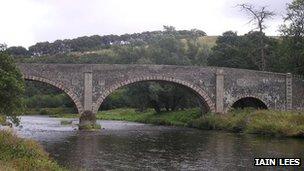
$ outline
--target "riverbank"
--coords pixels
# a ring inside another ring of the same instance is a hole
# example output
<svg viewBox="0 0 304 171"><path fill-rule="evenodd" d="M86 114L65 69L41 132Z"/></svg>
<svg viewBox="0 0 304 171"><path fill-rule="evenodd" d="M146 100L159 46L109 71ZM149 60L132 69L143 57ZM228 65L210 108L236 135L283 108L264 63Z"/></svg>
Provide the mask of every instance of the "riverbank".
<svg viewBox="0 0 304 171"><path fill-rule="evenodd" d="M57 171L66 170L59 166L56 162L52 160L40 145L36 142L32 140L25 139L17 137L14 133L10 131L0 130L0 170L36 170L53 171Z"/></svg>
<svg viewBox="0 0 304 171"><path fill-rule="evenodd" d="M296 112L277 111L265 110L254 110L250 109L240 110L235 110L225 115L221 115L209 113L202 117L199 113L199 109L192 109L181 111L155 113L154 110L149 110L143 113L137 112L134 109L124 108L122 109L117 109L99 112L97 115L97 119L110 120L121 120L145 123L160 125L169 125L190 127L205 130L221 130L240 133L258 134L275 136L296 137L300 137L304 138L304 113ZM78 115L64 114L58 114L54 116L67 118L78 117Z"/></svg>
<svg viewBox="0 0 304 171"><path fill-rule="evenodd" d="M256 134L276 136L293 137L299 137L304 138L304 113L296 112L279 111L263 110L252 110L249 109L245 110L236 110L231 112L226 115L222 115L210 114L204 116L198 119L191 121L189 126L200 129L215 130L222 130L236 132L240 132L252 134Z"/></svg>

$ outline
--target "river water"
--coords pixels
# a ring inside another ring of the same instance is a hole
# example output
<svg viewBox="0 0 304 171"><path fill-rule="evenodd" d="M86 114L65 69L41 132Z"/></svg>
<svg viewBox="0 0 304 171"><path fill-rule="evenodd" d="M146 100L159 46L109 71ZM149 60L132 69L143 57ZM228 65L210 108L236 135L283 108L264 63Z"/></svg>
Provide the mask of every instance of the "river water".
<svg viewBox="0 0 304 171"><path fill-rule="evenodd" d="M23 116L21 119L21 127L17 128L17 133L22 137L35 139L40 142L43 146L59 164L73 170L85 169L86 170L269 170L273 170L273 167L253 167L255 157L302 157L303 163L304 152L304 139L281 138L265 137L254 135L235 134L216 131L203 131L194 129L152 125L120 121L97 121L102 125L103 129L95 132L77 131L77 119L67 119L53 118L41 116ZM73 125L61 125L60 120L73 120ZM287 170L295 168L291 167L285 168L281 167L277 169ZM296 168L298 170L304 170L303 164L301 168Z"/></svg>

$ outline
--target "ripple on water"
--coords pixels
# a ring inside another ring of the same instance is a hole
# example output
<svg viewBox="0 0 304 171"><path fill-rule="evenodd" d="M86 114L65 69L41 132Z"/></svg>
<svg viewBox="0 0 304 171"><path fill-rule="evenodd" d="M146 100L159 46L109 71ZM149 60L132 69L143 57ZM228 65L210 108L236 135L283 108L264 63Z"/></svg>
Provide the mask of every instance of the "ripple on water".
<svg viewBox="0 0 304 171"><path fill-rule="evenodd" d="M249 135L243 135L211 131L202 131L194 129L151 125L131 122L117 121L98 121L102 126L103 130L94 132L77 131L77 119L66 119L74 121L72 125L61 125L61 118L53 118L41 116L22 116L21 122L22 127L17 128L17 133L23 137L32 138L42 143L45 148L50 154L54 158L62 165L72 168L82 168L88 170L176 170L239 170L243 169L248 170L257 169L252 166L254 157L304 157L304 139L269 138Z"/></svg>

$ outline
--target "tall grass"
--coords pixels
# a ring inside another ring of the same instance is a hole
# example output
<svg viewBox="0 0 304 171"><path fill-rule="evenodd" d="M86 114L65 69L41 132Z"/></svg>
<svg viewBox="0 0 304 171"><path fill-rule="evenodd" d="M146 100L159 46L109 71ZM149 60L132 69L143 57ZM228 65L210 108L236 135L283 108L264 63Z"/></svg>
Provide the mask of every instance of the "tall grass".
<svg viewBox="0 0 304 171"><path fill-rule="evenodd" d="M60 167L57 163L50 159L48 155L39 144L32 140L28 140L17 137L14 133L7 131L1 130L0 133L0 170L35 170L39 171L41 170L46 171L50 171L65 170Z"/></svg>
<svg viewBox="0 0 304 171"><path fill-rule="evenodd" d="M208 114L198 119L192 121L190 125L195 128L204 129L223 130L227 130L235 132L240 132L256 134L272 135L277 136L300 137L304 137L304 113L294 112L279 111L263 110L256 110L247 109L243 110L235 110L226 115L222 115Z"/></svg>

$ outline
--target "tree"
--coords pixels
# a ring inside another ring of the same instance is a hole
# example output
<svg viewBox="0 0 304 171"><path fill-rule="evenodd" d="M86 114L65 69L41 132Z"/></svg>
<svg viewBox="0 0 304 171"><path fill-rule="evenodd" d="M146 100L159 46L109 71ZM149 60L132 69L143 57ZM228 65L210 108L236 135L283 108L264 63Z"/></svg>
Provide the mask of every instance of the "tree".
<svg viewBox="0 0 304 171"><path fill-rule="evenodd" d="M5 44L1 44L0 42L0 52L5 51L7 49L7 45Z"/></svg>
<svg viewBox="0 0 304 171"><path fill-rule="evenodd" d="M246 59L251 62L247 63L253 66L252 69L261 70L260 65L260 59L255 57L259 56L261 49L261 45L260 47L259 43L262 39L264 45L263 48L264 58L265 68L262 70L273 71L274 67L273 65L279 63L275 63L277 59L276 48L278 47L277 45L278 41L273 38L266 36L265 34L258 31L252 31L254 32L250 32L243 37L243 46L241 50L242 50L244 55L246 55Z"/></svg>
<svg viewBox="0 0 304 171"><path fill-rule="evenodd" d="M2 51L0 53L0 114L8 116L14 123L18 124L18 120L16 116L19 114L23 106L22 99L23 94L24 90L24 84L21 73L20 72L14 63L11 57L6 53Z"/></svg>
<svg viewBox="0 0 304 171"><path fill-rule="evenodd" d="M265 45L263 35L263 31L266 27L265 22L267 19L271 19L276 14L272 11L269 11L266 6L264 6L258 9L256 9L253 5L249 4L239 4L238 6L243 10L249 14L251 18L249 22L251 23L252 22L256 25L258 30L259 30L260 34L259 44L260 48L260 60L259 69L264 71L266 68Z"/></svg>
<svg viewBox="0 0 304 171"><path fill-rule="evenodd" d="M8 48L7 47L6 52L15 57L16 56L24 56L28 55L28 53L27 49L21 46L13 46Z"/></svg>
<svg viewBox="0 0 304 171"><path fill-rule="evenodd" d="M289 67L290 66L289 70L294 72L295 73L304 75L304 0L294 0L293 2L287 5L287 14L284 19L286 23L282 25L280 30L283 36L283 45L285 46L285 50L282 54L290 61Z"/></svg>
<svg viewBox="0 0 304 171"><path fill-rule="evenodd" d="M237 35L237 33L232 31L227 31L221 36L216 40L216 44L217 45L212 48L213 53L212 54L208 59L208 65L214 66L227 67L237 68L241 68L254 69L252 68L248 68L248 64L246 63L249 61L244 58L248 55L246 55L242 53L242 46L244 45L243 41L243 37Z"/></svg>
<svg viewBox="0 0 304 171"><path fill-rule="evenodd" d="M261 37L265 45L264 54L265 52L265 64L269 64L265 70L269 70L273 69L272 65L276 55L277 40L267 37L264 33L256 32L250 32L243 36L238 36L235 32L229 31L217 38L216 45L212 48L213 52L211 56L208 59L208 64L214 66L226 67L239 68L259 70L260 60L255 57L259 55L260 50L259 43Z"/></svg>
<svg viewBox="0 0 304 171"><path fill-rule="evenodd" d="M176 30L175 27L171 26L168 26L164 25L163 27L165 31L165 32L169 32L173 33L177 31Z"/></svg>

